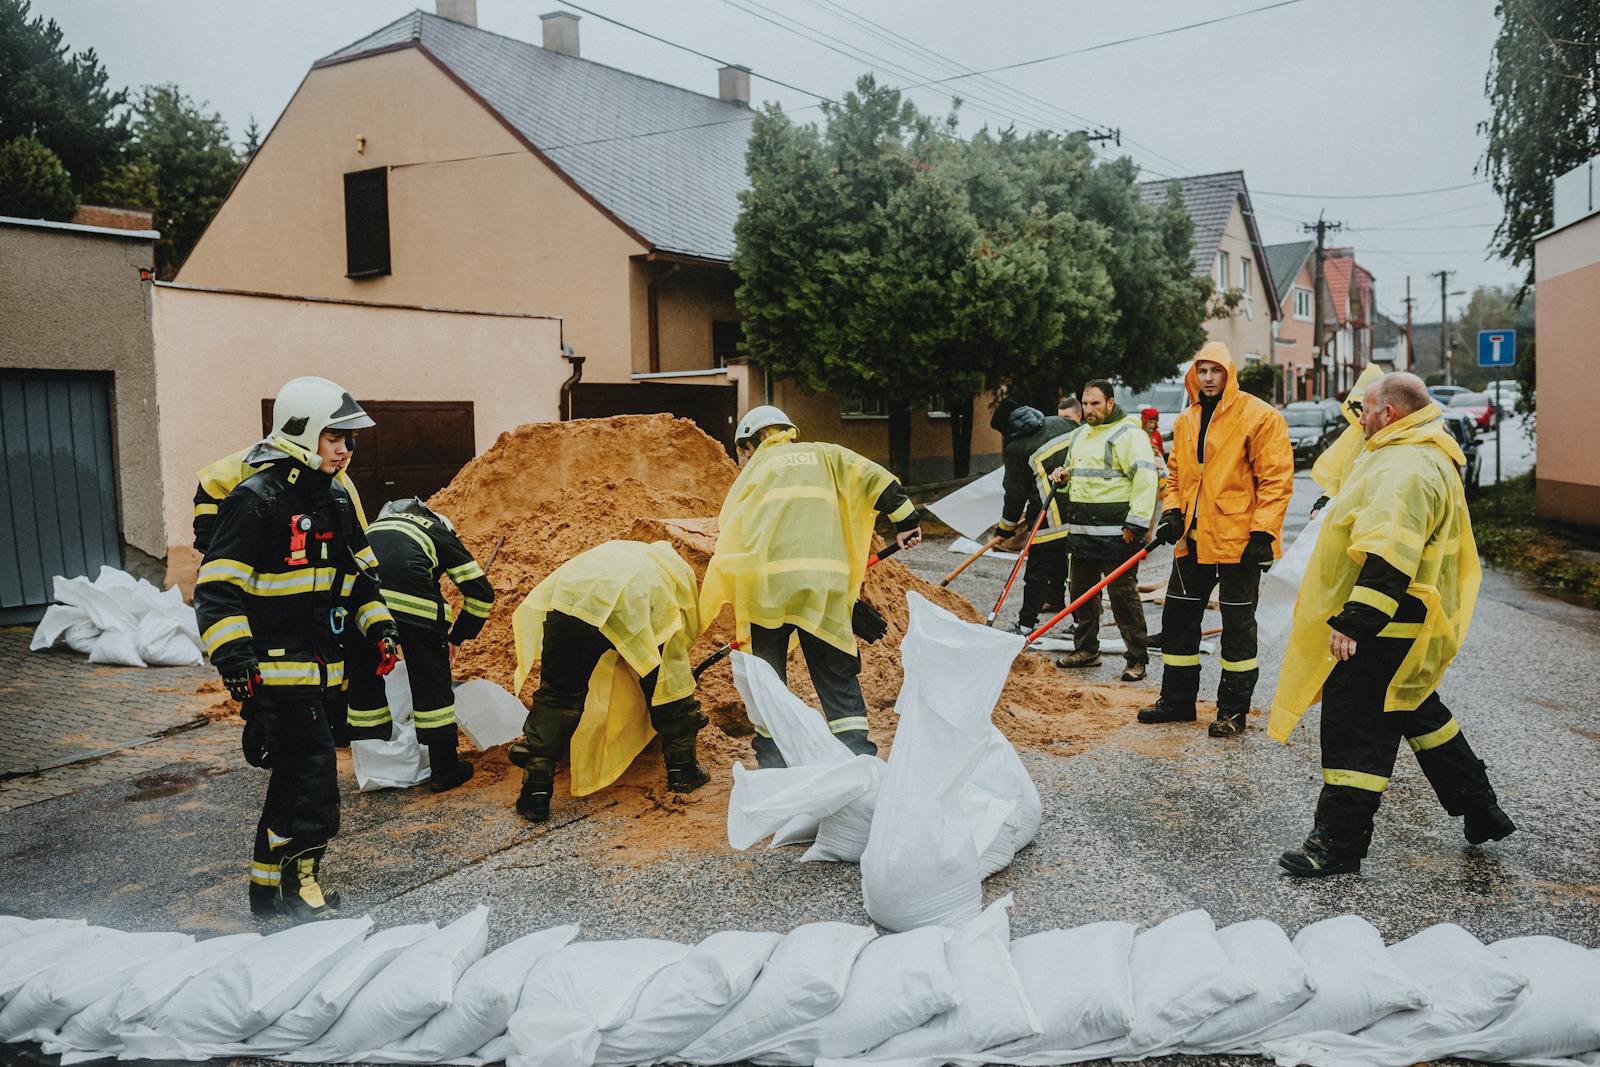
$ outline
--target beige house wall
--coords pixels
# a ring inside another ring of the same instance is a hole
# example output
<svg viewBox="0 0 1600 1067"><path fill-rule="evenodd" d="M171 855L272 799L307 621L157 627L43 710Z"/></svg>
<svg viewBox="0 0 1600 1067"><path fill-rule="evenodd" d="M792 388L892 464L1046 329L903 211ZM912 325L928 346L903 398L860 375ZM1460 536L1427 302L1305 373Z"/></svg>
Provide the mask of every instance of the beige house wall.
<svg viewBox="0 0 1600 1067"><path fill-rule="evenodd" d="M117 468L120 529L124 544L151 558L145 565L125 553L124 563L136 573L145 573L164 553L165 538L161 511L162 475L157 456L156 380L147 296L139 271L153 267L154 233L23 223L0 223L0 366L19 369L108 372L112 375L112 430Z"/></svg>
<svg viewBox="0 0 1600 1067"><path fill-rule="evenodd" d="M1536 327L1538 342L1538 389L1536 509L1541 516L1600 528L1600 462L1592 446L1594 414L1600 407L1600 377L1594 370L1600 363L1600 215L1595 215L1538 240L1535 245Z"/></svg>
<svg viewBox="0 0 1600 1067"><path fill-rule="evenodd" d="M153 287L152 317L155 340L156 397L162 419L159 444L163 550L192 545L192 500L199 468L258 439L261 422L260 400L274 396L286 380L306 374L328 377L371 401L472 400L476 449L480 454L501 434L525 422L558 420L558 392L571 367L560 355L561 322L545 317L436 311L214 292L164 284Z"/></svg>
<svg viewBox="0 0 1600 1067"><path fill-rule="evenodd" d="M1220 341L1227 345L1234 361L1242 367L1248 355L1257 355L1263 362L1270 359L1271 347L1272 309L1262 276L1268 265L1258 259L1241 210L1236 199L1218 249L1229 254L1227 289L1239 286L1239 264L1242 259L1250 262L1250 283L1248 287L1248 310L1243 304L1226 319L1208 319L1204 326L1208 340ZM1215 279L1215 259L1211 270Z"/></svg>
<svg viewBox="0 0 1600 1067"><path fill-rule="evenodd" d="M312 70L177 277L182 284L497 312L560 314L567 322L565 341L586 358L585 381L628 381L635 345L632 257L645 248L534 154L492 114L416 48ZM343 174L388 165L391 275L354 281L346 277Z"/></svg>
<svg viewBox="0 0 1600 1067"><path fill-rule="evenodd" d="M730 270L718 268L681 266L675 268L656 265L657 319L660 371L668 372L701 369L714 366L712 322L738 319L734 298L735 280ZM647 344L644 356L647 370L649 353ZM648 307L646 303L645 314L648 321Z"/></svg>

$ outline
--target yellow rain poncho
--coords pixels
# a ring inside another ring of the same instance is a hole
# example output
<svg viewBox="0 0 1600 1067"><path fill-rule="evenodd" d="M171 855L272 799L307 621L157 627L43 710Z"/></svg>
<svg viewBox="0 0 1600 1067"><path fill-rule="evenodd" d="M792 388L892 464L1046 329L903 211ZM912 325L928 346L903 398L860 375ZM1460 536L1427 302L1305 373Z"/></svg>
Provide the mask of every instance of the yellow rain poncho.
<svg viewBox="0 0 1600 1067"><path fill-rule="evenodd" d="M534 663L541 658L545 618L551 610L567 614L597 628L614 648L600 659L590 679L585 708L571 743L571 793L584 796L614 783L654 735L639 678L660 667L657 682L649 703L658 706L693 694L695 684L689 661L689 648L700 630L694 572L667 542L609 541L581 553L555 570L532 590L512 614L517 661L514 691L519 693Z"/></svg>
<svg viewBox="0 0 1600 1067"><path fill-rule="evenodd" d="M1303 579L1295 605L1292 629L1272 705L1268 731L1275 740L1285 741L1306 709L1316 700L1336 661L1328 647L1330 619L1344 607L1369 552L1412 577L1407 592L1422 602L1427 610L1411 649L1390 683L1385 699L1385 711L1413 711L1435 690L1466 635L1482 576L1459 472L1465 459L1435 404L1430 404L1374 434L1331 506Z"/></svg>
<svg viewBox="0 0 1600 1067"><path fill-rule="evenodd" d="M1340 408L1348 424L1335 443L1322 453L1312 465L1311 476L1327 497L1336 497L1356 461L1364 453L1365 435L1360 423L1359 406L1367 389L1385 373L1379 365L1370 362L1351 388Z"/></svg>
<svg viewBox="0 0 1600 1067"><path fill-rule="evenodd" d="M733 604L738 640L748 643L752 625L775 629L791 623L846 653L857 654L850 616L864 577L876 515L875 501L896 479L887 469L839 445L813 442L796 443L793 429L771 435L760 444L730 489L720 513L718 542L700 593L700 617L709 625L727 603Z"/></svg>

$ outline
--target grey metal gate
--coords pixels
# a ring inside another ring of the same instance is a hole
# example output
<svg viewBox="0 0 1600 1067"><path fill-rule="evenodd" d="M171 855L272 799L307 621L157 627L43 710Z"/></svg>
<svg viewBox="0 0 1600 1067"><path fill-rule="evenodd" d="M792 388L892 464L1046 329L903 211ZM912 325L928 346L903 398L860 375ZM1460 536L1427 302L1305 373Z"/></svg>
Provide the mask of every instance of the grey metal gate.
<svg viewBox="0 0 1600 1067"><path fill-rule="evenodd" d="M0 371L0 625L37 621L51 598L53 576L95 576L103 563L122 566L110 416L109 375L5 370Z"/></svg>

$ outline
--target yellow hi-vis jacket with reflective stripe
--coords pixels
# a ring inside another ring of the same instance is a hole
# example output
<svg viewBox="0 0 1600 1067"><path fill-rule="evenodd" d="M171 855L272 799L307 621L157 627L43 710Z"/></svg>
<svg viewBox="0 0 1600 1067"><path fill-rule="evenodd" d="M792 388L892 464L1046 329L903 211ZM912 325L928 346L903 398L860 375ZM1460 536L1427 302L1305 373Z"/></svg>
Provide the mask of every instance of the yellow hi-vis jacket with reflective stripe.
<svg viewBox="0 0 1600 1067"><path fill-rule="evenodd" d="M1054 490L1056 509L1046 521L1059 523L1048 539L1042 527L1035 543L1070 534L1072 551L1093 553L1097 547L1119 552L1123 549L1122 531L1125 526L1141 531L1149 529L1155 510L1159 480L1158 469L1149 438L1136 419L1122 415L1097 425L1085 424L1066 437L1046 444L1032 458L1043 493ZM1066 487L1059 489L1048 482L1048 471L1056 465L1051 459L1059 454L1070 475Z"/></svg>
<svg viewBox="0 0 1600 1067"><path fill-rule="evenodd" d="M694 572L667 542L608 541L573 557L538 584L512 613L517 662L514 691L519 693L534 663L541 659L545 619L553 611L572 616L598 629L615 650L604 654L591 676L584 711L571 743L571 792L578 797L611 785L655 735L638 678L660 668L650 703L657 706L692 695L695 685L688 656L691 644L700 631Z"/></svg>
<svg viewBox="0 0 1600 1067"><path fill-rule="evenodd" d="M865 573L876 515L875 502L896 480L888 470L840 445L815 442L796 443L794 430L787 430L767 437L754 452L729 491L719 516L719 537L700 592L700 619L708 626L728 603L733 605L738 640L748 644L752 625L775 629L792 624L848 654L857 654L851 619ZM887 517L897 523L915 511L908 499Z"/></svg>
<svg viewBox="0 0 1600 1067"><path fill-rule="evenodd" d="M195 548L203 554L209 551L220 503L242 482L264 467L246 463L244 457L257 445L252 445L214 461L197 472L198 484L194 499L193 535ZM334 480L343 488L351 503L357 523L364 531L368 525L358 492L348 475L348 466L335 475ZM364 559L363 563L369 566L375 565L375 561Z"/></svg>
<svg viewBox="0 0 1600 1067"><path fill-rule="evenodd" d="M1365 434L1360 422L1361 406L1365 392L1385 372L1376 363L1368 365L1351 388L1340 408L1348 424L1337 440L1315 460L1310 474L1325 496L1331 497L1337 496L1356 461L1363 455L1366 441Z"/></svg>
<svg viewBox="0 0 1600 1067"><path fill-rule="evenodd" d="M1435 690L1467 633L1482 575L1458 467L1466 461L1436 405L1430 404L1374 434L1330 507L1306 570L1295 605L1292 629L1272 705L1268 734L1285 741L1304 712L1316 699L1335 662L1328 646L1331 619L1349 600L1376 606L1380 598L1362 594L1356 581L1369 553L1377 555L1410 578L1406 592L1421 601L1427 611L1410 650L1389 685L1385 699L1385 711L1413 711Z"/></svg>

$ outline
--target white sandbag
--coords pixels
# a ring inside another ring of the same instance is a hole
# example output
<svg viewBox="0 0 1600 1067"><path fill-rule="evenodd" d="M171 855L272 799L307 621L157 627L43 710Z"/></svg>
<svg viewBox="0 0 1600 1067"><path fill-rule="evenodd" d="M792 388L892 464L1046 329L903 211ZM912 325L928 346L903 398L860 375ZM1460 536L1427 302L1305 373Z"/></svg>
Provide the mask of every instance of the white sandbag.
<svg viewBox="0 0 1600 1067"><path fill-rule="evenodd" d="M48 650L60 643L67 643L74 651L85 652L99 631L94 625L87 610L79 606L59 603L47 607L30 640L30 651Z"/></svg>
<svg viewBox="0 0 1600 1067"><path fill-rule="evenodd" d="M914 593L908 593L910 620L902 651L905 678L896 706L899 723L877 801L867 848L861 859L863 893L868 914L888 930L904 930L926 925L960 926L981 911L981 880L1037 833L1039 812L1038 794L1010 743L989 720L1011 665L1024 643L1020 636L963 621Z"/></svg>
<svg viewBox="0 0 1600 1067"><path fill-rule="evenodd" d="M927 506L940 520L966 537L972 539L980 538L1000 518L1004 495L1003 481L1004 467L998 468L962 486ZM968 551L975 551L977 546Z"/></svg>
<svg viewBox="0 0 1600 1067"><path fill-rule="evenodd" d="M330 1029L356 994L404 951L437 932L439 927L430 922L396 927L374 933L359 945L350 948L303 998L275 1021L253 1035L244 1045L230 1050L230 1054L263 1056L285 1053L317 1040Z"/></svg>
<svg viewBox="0 0 1600 1067"><path fill-rule="evenodd" d="M140 667L151 666L193 665L202 662L200 637L193 608L183 603L178 589L163 591L110 566L103 566L93 582L84 577L54 577L53 585L55 604L48 608L29 645L34 650L49 648L63 641L76 651L88 654L92 663Z"/></svg>
<svg viewBox="0 0 1600 1067"><path fill-rule="evenodd" d="M83 928L87 923L82 919L63 919L51 918L32 920L19 916L0 916L0 949L5 949L28 938L49 932L72 928Z"/></svg>
<svg viewBox="0 0 1600 1067"><path fill-rule="evenodd" d="M869 1060L975 1056L987 1049L1039 1035L1043 1030L1011 958L1008 911L1014 900L1009 893L993 903L976 918L953 932L947 944L947 960L960 988L958 1004L919 1027L890 1038L860 1057Z"/></svg>
<svg viewBox="0 0 1600 1067"><path fill-rule="evenodd" d="M855 962L842 1001L834 1011L771 1042L767 1049L754 1057L756 1064L809 1065L820 1057L854 1057L953 1008L961 1000L961 987L951 970L946 947L952 932L944 927L924 927L916 930L882 936L867 945Z"/></svg>
<svg viewBox="0 0 1600 1067"><path fill-rule="evenodd" d="M815 827L811 835L816 843L801 859L857 862L866 845L884 762L873 756L859 755L835 764L750 770L737 763L733 765L734 783L728 807L728 838L735 849L743 849L800 821Z"/></svg>
<svg viewBox="0 0 1600 1067"><path fill-rule="evenodd" d="M1600 1049L1600 974L1600 954L1551 936L1528 936L1503 940L1490 945L1488 950L1529 980L1527 986L1503 1017L1457 1043L1451 1051L1456 1057L1489 1061L1549 1065L1582 1062L1573 1058Z"/></svg>
<svg viewBox="0 0 1600 1067"><path fill-rule="evenodd" d="M146 1027L175 1043L171 1055L189 1058L184 1049L203 1054L207 1047L244 1041L299 1004L341 957L361 942L373 924L369 917L330 920L283 929L225 959L189 982L146 1022Z"/></svg>
<svg viewBox="0 0 1600 1067"><path fill-rule="evenodd" d="M570 942L580 931L576 923L528 934L484 956L467 969L456 986L450 1005L409 1036L366 1055L365 1060L382 1063L437 1064L466 1058L495 1037L505 1033L527 979L541 960Z"/></svg>
<svg viewBox="0 0 1600 1067"><path fill-rule="evenodd" d="M822 862L826 861L859 863L869 841L872 820L886 764L877 756L857 755L847 762L832 769L831 783L847 780L862 787L859 795L823 815L819 821L812 845L801 857L802 862Z"/></svg>
<svg viewBox="0 0 1600 1067"><path fill-rule="evenodd" d="M1258 597L1257 618L1258 637L1263 647L1279 648L1285 647L1292 624L1293 606L1329 510L1325 507L1286 545L1281 556L1263 577Z"/></svg>
<svg viewBox="0 0 1600 1067"><path fill-rule="evenodd" d="M1377 930L1367 921L1351 914L1316 922L1302 929L1292 941L1305 963L1315 993L1305 1004L1241 1044L1241 1048L1258 1048L1268 1042L1319 1031L1354 1033L1393 1013L1423 1007L1426 999L1418 985L1395 964Z"/></svg>
<svg viewBox="0 0 1600 1067"><path fill-rule="evenodd" d="M1353 1035L1328 1031L1309 1033L1266 1044L1265 1051L1282 1063L1295 1062L1330 1067L1398 1067L1448 1056L1473 1034L1506 1013L1528 983L1527 978L1455 924L1438 924L1388 948L1391 959L1422 991L1428 1003L1422 1008L1395 1012Z"/></svg>
<svg viewBox="0 0 1600 1067"><path fill-rule="evenodd" d="M102 631L95 640L89 652L89 663L99 665L135 667L142 668L149 666L139 654L136 628Z"/></svg>
<svg viewBox="0 0 1600 1067"><path fill-rule="evenodd" d="M52 967L66 955L95 942L120 933L105 927L85 925L82 920L73 920L44 928L10 945L0 961L0 1005L7 1003L24 984Z"/></svg>
<svg viewBox="0 0 1600 1067"><path fill-rule="evenodd" d="M159 1009L188 982L214 965L262 940L258 933L241 933L199 941L150 961L125 978L118 989L111 991L67 1020L56 1039L44 1042L46 1052L65 1055L74 1052L111 1055L123 1050L123 1034L132 1031Z"/></svg>
<svg viewBox="0 0 1600 1067"><path fill-rule="evenodd" d="M1131 955L1137 927L1129 923L1107 921L1064 930L1050 930L1016 940L1010 946L1011 958L1039 1023L1040 1032L987 1050L985 1055L996 1062L1043 1065L1069 1062L1078 1049L1126 1038L1134 1024L1134 1011Z"/></svg>
<svg viewBox="0 0 1600 1067"><path fill-rule="evenodd" d="M466 969L483 955L487 943L487 906L481 906L404 950L357 992L328 1031L312 1044L280 1057L297 1062L338 1062L360 1060L372 1051L403 1039L451 1004L454 989Z"/></svg>
<svg viewBox="0 0 1600 1067"><path fill-rule="evenodd" d="M753 1058L782 1036L833 1011L840 1005L854 962L876 934L869 928L833 922L805 924L791 931L777 947L747 995L733 1009L678 1054L681 1061L698 1064L728 1063Z"/></svg>
<svg viewBox="0 0 1600 1067"><path fill-rule="evenodd" d="M455 717L458 726L475 748L482 751L514 741L521 737L528 710L517 698L503 687L486 679L474 679L461 684L454 689Z"/></svg>
<svg viewBox="0 0 1600 1067"><path fill-rule="evenodd" d="M385 678L385 690L393 724L390 741L358 740L351 743L351 759L359 790L364 792L393 788L408 788L426 781L432 775L427 749L419 743L414 723L413 706L406 664L402 660Z"/></svg>
<svg viewBox="0 0 1600 1067"><path fill-rule="evenodd" d="M766 729L789 767L835 764L849 759L855 754L829 730L824 716L792 693L769 664L757 657L736 650L730 654L735 686L746 706L747 715L753 725Z"/></svg>
<svg viewBox="0 0 1600 1067"><path fill-rule="evenodd" d="M746 996L777 946L785 939L780 934L730 931L716 933L697 944L681 959L657 971L641 989L628 1011L602 1032L593 1062L608 1067L654 1062L670 1058L713 1025Z"/></svg>
<svg viewBox="0 0 1600 1067"><path fill-rule="evenodd" d="M120 933L115 937L96 940L65 954L47 970L25 983L0 1012L0 1042L41 1041L53 1036L71 1017L120 987L125 977L150 962L193 943L193 937L178 933Z"/></svg>
<svg viewBox="0 0 1600 1067"><path fill-rule="evenodd" d="M1217 932L1217 938L1232 962L1246 975L1254 993L1211 1016L1182 1040L1180 1051L1192 1054L1209 1054L1241 1048L1243 1040L1275 1024L1309 1000L1315 991L1303 959L1281 927L1268 920L1253 920L1233 924Z"/></svg>
<svg viewBox="0 0 1600 1067"><path fill-rule="evenodd" d="M174 587L154 594L150 600L148 609L140 620L136 634L137 649L142 659L150 666L174 666L197 665L203 662L196 615L192 607L183 603L181 591Z"/></svg>
<svg viewBox="0 0 1600 1067"><path fill-rule="evenodd" d="M508 1067L589 1067L597 1053L603 1030L624 1020L647 983L658 972L687 957L690 947L675 942L651 939L573 943L552 953L530 974L507 1028L516 1054L507 1057Z"/></svg>

